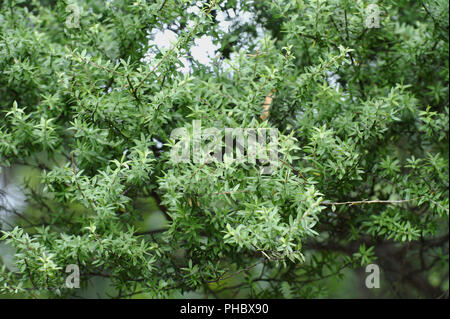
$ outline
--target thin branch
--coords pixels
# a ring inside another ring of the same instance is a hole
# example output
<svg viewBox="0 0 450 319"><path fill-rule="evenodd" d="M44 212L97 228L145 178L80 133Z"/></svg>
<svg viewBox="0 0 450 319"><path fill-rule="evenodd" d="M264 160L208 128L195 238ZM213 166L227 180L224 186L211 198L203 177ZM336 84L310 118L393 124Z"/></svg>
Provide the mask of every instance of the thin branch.
<svg viewBox="0 0 450 319"><path fill-rule="evenodd" d="M320 204L324 205L329 205L327 206L335 205L350 205L350 206L362 204L394 204L410 202L417 199L418 198L412 198L414 199L402 200L372 200L368 201L364 200L360 201L356 201L338 202L333 202L325 201Z"/></svg>
<svg viewBox="0 0 450 319"><path fill-rule="evenodd" d="M282 163L291 169L296 173L302 178L305 180L307 180L307 178L298 170L292 166L288 163L281 159L279 159Z"/></svg>
<svg viewBox="0 0 450 319"><path fill-rule="evenodd" d="M264 259L255 263L248 267L235 272L229 275L224 277L220 277L217 279L209 281L204 282L206 283L213 283L225 280L235 276L241 273L249 270L253 268L262 262L266 261Z"/></svg>

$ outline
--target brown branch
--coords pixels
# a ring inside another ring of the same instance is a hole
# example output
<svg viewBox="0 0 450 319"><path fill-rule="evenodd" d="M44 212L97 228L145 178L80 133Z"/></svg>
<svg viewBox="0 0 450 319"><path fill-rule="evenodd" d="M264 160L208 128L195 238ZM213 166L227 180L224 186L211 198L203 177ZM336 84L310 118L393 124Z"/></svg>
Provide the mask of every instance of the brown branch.
<svg viewBox="0 0 450 319"><path fill-rule="evenodd" d="M248 267L235 272L225 277L220 277L217 279L209 281L204 282L206 283L213 283L225 280L230 278L241 273L249 270L253 268L262 262L266 261L265 260L261 260L257 262Z"/></svg>
<svg viewBox="0 0 450 319"><path fill-rule="evenodd" d="M302 178L305 180L307 180L307 178L298 170L292 166L288 163L281 159L279 159L282 163L291 169L296 173Z"/></svg>
<svg viewBox="0 0 450 319"><path fill-rule="evenodd" d="M349 205L351 206L361 204L389 204L404 203L412 201L418 199L416 198L412 198L414 199L402 200L372 200L368 201L364 200L360 201L356 201L338 202L331 202L325 201L320 204L325 205L331 206L334 205Z"/></svg>

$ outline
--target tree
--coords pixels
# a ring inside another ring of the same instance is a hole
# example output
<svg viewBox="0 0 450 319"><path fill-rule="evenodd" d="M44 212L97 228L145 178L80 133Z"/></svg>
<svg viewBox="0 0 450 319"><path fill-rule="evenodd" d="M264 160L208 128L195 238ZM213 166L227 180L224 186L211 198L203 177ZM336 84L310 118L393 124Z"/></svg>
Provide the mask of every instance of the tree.
<svg viewBox="0 0 450 319"><path fill-rule="evenodd" d="M4 261L0 276L0 293L31 297L76 297L81 291L66 284L69 264L79 267L81 288L90 287L92 278L103 278L110 286L105 292L117 297L176 297L188 292L217 296L308 298L344 295L352 277L358 278L359 296L428 297L448 296L448 123L449 119L448 2L442 0L398 1L308 0L239 1L143 0L86 1L8 0L0 3L0 164L3 168L24 165L38 170L39 182L24 181L28 207L23 212L4 207L15 219L15 225L3 224L2 242L15 250L12 264ZM218 55L209 64L199 63L190 52L200 39L212 39ZM381 271L380 289L366 289L364 266L375 263ZM158 48L152 40L157 30L171 30L176 39L168 48ZM153 204L165 217L159 228L144 223ZM266 144L256 139L256 132L271 132L277 136ZM227 127L247 141L245 145L238 140L226 143ZM180 147L193 153L175 162L173 156ZM195 135L200 124L206 136ZM182 72L182 65L189 65L191 70ZM209 156L214 150L222 157ZM268 148L273 156L264 158Z"/></svg>

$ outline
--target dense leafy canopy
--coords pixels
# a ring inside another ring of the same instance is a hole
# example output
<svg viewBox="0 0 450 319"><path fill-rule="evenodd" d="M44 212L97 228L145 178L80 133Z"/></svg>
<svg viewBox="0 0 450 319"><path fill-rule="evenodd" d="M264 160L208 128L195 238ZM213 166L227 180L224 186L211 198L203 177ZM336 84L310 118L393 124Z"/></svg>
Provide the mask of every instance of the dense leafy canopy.
<svg viewBox="0 0 450 319"><path fill-rule="evenodd" d="M26 211L2 210L16 217L14 226L3 223L3 242L14 249L14 258L8 264L4 258L0 276L0 293L30 297L76 297L83 292L65 287L67 264L80 265L82 289L96 284L91 279L100 278L110 286L104 291L111 297L176 297L188 292L225 297L329 297L336 293L334 278L357 278L363 294L393 297L437 297L448 289L448 132L449 122L448 1L379 1L380 28L366 27L368 1L342 0L205 1L145 0L80 1L8 0L0 2L0 165L4 167L33 167L40 180L25 180ZM175 128L192 130L193 120L201 120L202 127L229 128L276 128L278 133L278 164L272 174L261 174L259 162L173 163L169 153L177 142L169 137ZM191 48L203 37L210 37L218 49L210 64L199 63L191 54ZM364 288L364 266L372 262L379 265L382 272L381 290L374 292ZM159 48L151 40L157 30L171 30L178 36L168 48ZM153 210L164 216L163 222L144 222ZM228 31L219 25L219 15L229 22ZM183 61L189 61L190 71L181 72ZM271 102L262 118L265 99Z"/></svg>

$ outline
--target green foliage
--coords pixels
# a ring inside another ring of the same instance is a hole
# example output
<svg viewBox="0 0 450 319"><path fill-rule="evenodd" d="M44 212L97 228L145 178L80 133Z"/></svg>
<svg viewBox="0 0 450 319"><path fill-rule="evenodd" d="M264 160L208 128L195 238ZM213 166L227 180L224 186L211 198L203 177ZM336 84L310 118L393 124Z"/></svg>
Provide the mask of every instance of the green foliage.
<svg viewBox="0 0 450 319"><path fill-rule="evenodd" d="M103 278L109 285L108 296L131 297L178 297L190 291L222 297L311 298L333 296L331 280L354 275L361 266L374 263L400 283L395 290L382 282L382 296L436 297L448 288L448 227L449 207L448 134L449 128L448 1L373 1L380 6L380 28L366 28L367 1L343 0L322 1L294 0L252 1L128 0L98 1L6 0L0 2L0 164L3 168L24 165L39 169L39 185L25 184L28 205L24 213L0 205L0 214L16 215L15 228L3 223L2 242L15 250L12 265L3 261L0 276L0 294L28 297L76 297L81 290L66 287L66 266L73 263L80 267L82 291L90 288L90 278ZM200 120L203 128L276 128L278 135L278 160L272 174L261 174L259 162L239 162L226 157L223 161L174 163L169 154L177 141L170 138L172 130L185 127L192 136L193 120ZM220 53L208 66L197 62L190 53L197 40L209 35ZM168 49L159 48L149 41L157 30L171 29L178 38ZM141 201L155 201L154 211L162 212L166 221L159 226L145 224L150 214ZM264 100L273 93L266 121L261 118ZM218 22L220 14L230 22L230 29L225 32ZM189 73L180 71L184 58L192 62ZM71 3L79 9L78 21L74 11L66 10ZM248 22L238 18L245 13L253 16Z"/></svg>

